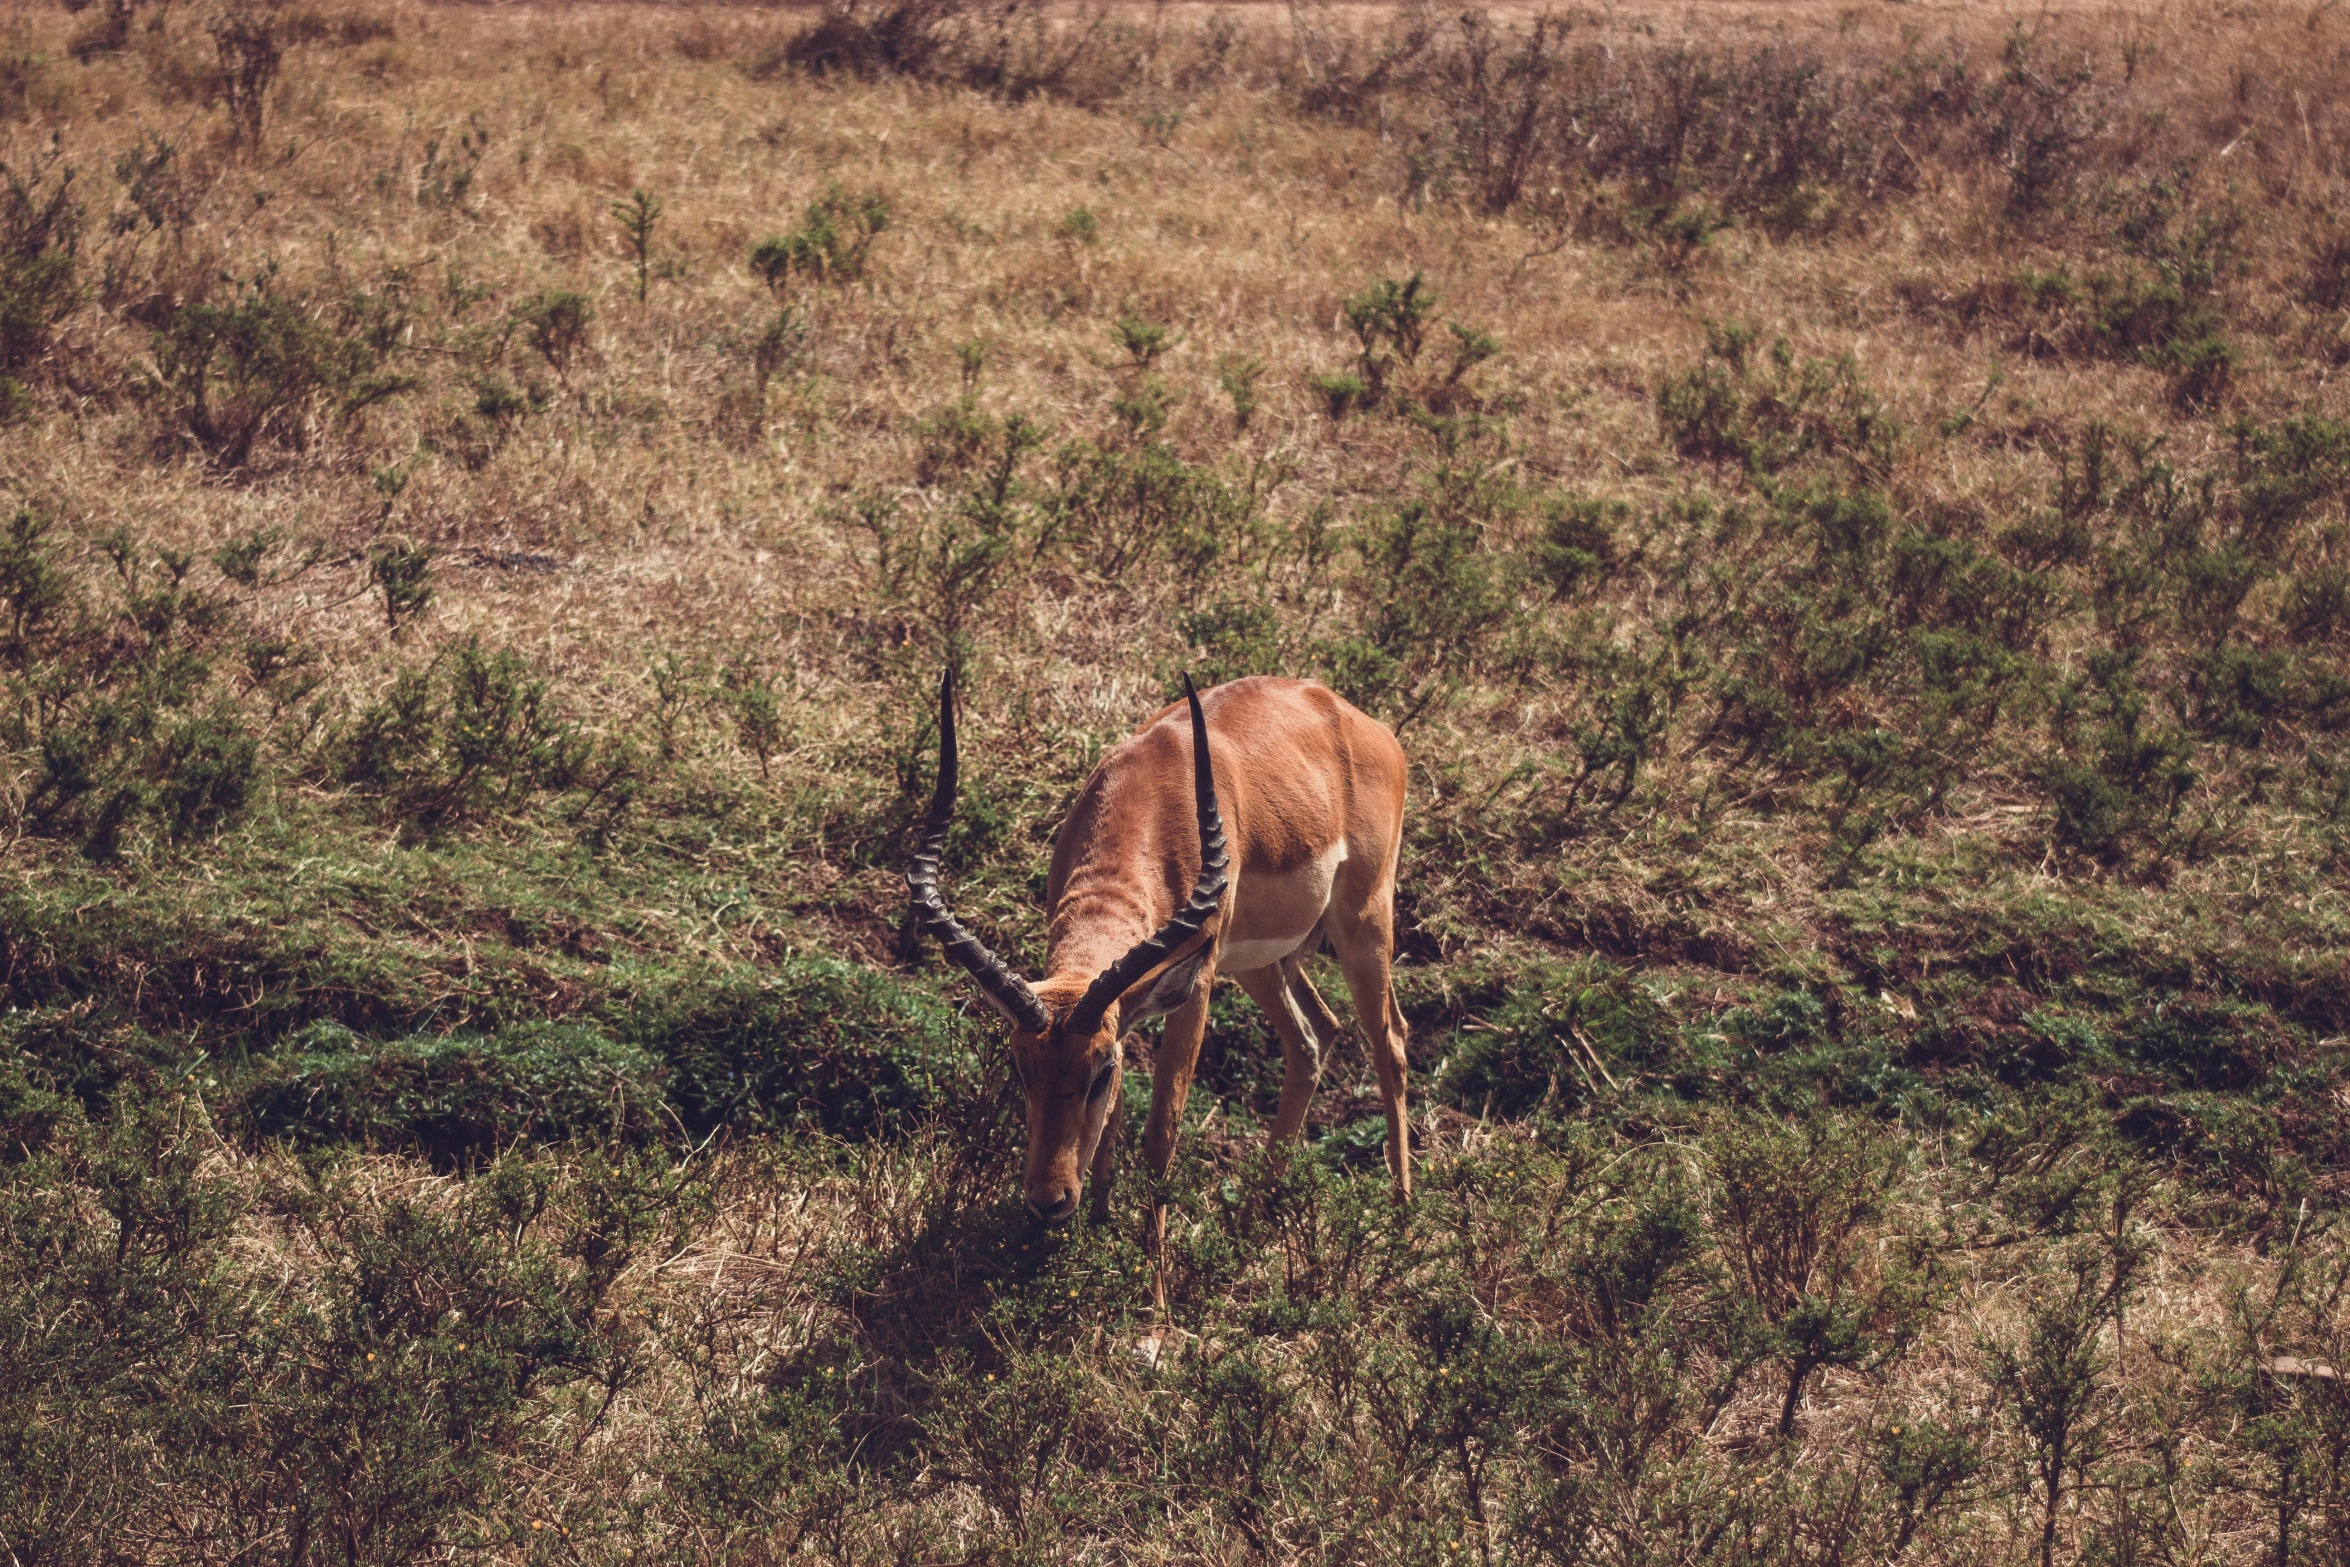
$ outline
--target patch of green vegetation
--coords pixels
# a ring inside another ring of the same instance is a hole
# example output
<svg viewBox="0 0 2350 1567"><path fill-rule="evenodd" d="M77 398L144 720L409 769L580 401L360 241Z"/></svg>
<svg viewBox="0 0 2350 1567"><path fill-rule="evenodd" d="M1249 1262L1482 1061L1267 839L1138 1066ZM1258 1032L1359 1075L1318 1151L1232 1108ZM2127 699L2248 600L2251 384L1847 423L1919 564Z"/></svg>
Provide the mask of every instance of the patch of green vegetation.
<svg viewBox="0 0 2350 1567"><path fill-rule="evenodd" d="M337 1024L317 1023L303 1028L241 1076L230 1115L257 1136L286 1140L296 1146L339 1143L419 1153L441 1166L474 1166L520 1144L574 1141L640 1142L657 1132L664 1102L654 1058L579 1025L525 1024L489 1037L463 1034L369 1042Z"/></svg>

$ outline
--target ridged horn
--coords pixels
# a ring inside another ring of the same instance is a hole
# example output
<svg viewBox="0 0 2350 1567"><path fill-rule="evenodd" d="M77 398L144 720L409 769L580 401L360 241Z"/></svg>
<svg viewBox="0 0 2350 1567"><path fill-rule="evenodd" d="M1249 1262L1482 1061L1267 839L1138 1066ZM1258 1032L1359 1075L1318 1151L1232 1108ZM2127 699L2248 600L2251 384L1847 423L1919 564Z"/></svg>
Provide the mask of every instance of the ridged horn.
<svg viewBox="0 0 2350 1567"><path fill-rule="evenodd" d="M1204 713L1188 674L1184 681L1192 727L1195 777L1195 803L1201 843L1201 868L1188 902L1160 930L1131 949L1093 981L1064 1025L1065 1031L1082 1036L1095 1032L1111 1006L1155 967L1167 960L1186 942L1197 936L1217 911L1228 882L1228 852L1216 800Z"/></svg>
<svg viewBox="0 0 2350 1567"><path fill-rule="evenodd" d="M923 930L939 940L948 959L969 974L1018 1027L1030 1032L1049 1032L1051 1017L1031 987L945 909L938 887L939 865L957 794L958 769L953 672L951 665L941 679L940 754L935 793L906 876L911 910Z"/></svg>

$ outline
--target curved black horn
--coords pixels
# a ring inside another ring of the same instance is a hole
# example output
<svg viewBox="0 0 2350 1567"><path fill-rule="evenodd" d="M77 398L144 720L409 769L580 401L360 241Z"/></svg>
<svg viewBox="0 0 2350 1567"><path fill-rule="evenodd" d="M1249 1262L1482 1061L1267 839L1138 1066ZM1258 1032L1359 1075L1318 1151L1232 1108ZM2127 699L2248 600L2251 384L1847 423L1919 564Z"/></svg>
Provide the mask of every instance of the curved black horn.
<svg viewBox="0 0 2350 1567"><path fill-rule="evenodd" d="M1217 912L1227 885L1228 852L1216 800L1206 726L1199 699L1187 674L1184 681L1192 725L1195 777L1195 802L1201 842L1201 869L1189 900L1168 923L1104 971L1089 987L1065 1025L1067 1031L1082 1035L1095 1031L1110 1007L1142 978L1202 930L1207 920Z"/></svg>
<svg viewBox="0 0 2350 1567"><path fill-rule="evenodd" d="M953 670L948 667L941 687L940 754L935 793L906 876L912 912L923 930L939 939L948 959L971 975L984 991L1019 1027L1031 1032L1048 1032L1051 1017L1031 988L946 911L938 889L939 864L957 793L958 759L955 727Z"/></svg>

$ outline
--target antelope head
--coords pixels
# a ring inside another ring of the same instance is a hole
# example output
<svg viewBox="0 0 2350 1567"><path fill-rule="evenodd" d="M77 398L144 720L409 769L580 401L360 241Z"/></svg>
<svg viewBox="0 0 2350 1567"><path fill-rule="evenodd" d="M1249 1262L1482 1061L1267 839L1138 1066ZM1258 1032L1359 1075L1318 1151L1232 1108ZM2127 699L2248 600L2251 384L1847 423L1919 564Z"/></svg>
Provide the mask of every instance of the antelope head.
<svg viewBox="0 0 2350 1567"><path fill-rule="evenodd" d="M1201 850L1200 870L1188 901L1162 926L1097 975L1053 976L1032 987L946 911L938 886L939 861L956 799L958 766L952 669L942 681L939 766L934 796L907 876L911 911L921 929L939 940L947 957L972 977L987 1000L1011 1025L1010 1055L1025 1093L1029 1141L1024 1184L1027 1206L1036 1218L1056 1225L1074 1214L1083 1174L1091 1165L1119 1101L1126 996L1147 980L1155 982L1205 949L1227 882L1227 850L1215 794L1204 716L1187 676L1185 686L1192 724L1195 803Z"/></svg>

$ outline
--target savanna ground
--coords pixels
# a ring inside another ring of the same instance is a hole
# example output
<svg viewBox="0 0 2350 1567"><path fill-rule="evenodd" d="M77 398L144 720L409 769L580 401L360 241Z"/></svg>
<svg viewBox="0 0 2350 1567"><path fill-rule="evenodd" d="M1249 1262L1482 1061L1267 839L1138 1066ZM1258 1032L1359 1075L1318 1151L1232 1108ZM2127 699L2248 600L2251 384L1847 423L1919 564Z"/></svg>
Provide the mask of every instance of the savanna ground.
<svg viewBox="0 0 2350 1567"><path fill-rule="evenodd" d="M0 1539L13 1563L536 1561L2350 1562L2346 835L2350 820L2350 16L2327 4L1988 12L1981 7L983 12L951 0L817 10L271 8L103 1L0 18ZM993 1017L899 934L904 848L927 788L941 663L968 698L949 901L1033 965L1050 834L1095 757L1193 674L1314 674L1397 727L1413 759L1399 998L1412 1024L1421 1193L1391 1206L1362 1053L1340 1048L1295 1158L1262 1154L1279 1052L1245 1002L1220 1003L1178 1168L1166 1318L1151 1315L1133 1175L1109 1225L1040 1238L1018 1214L1016 1121Z"/></svg>

